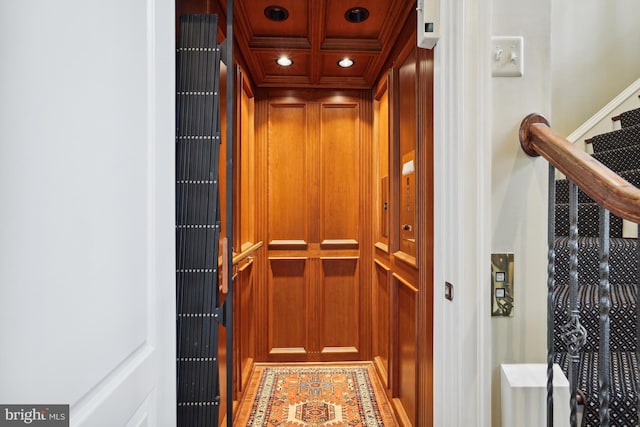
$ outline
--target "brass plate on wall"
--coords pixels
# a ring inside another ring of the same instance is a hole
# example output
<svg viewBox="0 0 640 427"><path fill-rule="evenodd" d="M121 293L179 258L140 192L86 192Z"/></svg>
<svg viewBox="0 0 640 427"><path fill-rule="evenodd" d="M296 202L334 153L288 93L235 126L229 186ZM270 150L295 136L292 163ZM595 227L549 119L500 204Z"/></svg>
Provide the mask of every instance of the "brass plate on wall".
<svg viewBox="0 0 640 427"><path fill-rule="evenodd" d="M509 317L513 317L514 311L514 254L503 253L491 254L491 310L492 316Z"/></svg>

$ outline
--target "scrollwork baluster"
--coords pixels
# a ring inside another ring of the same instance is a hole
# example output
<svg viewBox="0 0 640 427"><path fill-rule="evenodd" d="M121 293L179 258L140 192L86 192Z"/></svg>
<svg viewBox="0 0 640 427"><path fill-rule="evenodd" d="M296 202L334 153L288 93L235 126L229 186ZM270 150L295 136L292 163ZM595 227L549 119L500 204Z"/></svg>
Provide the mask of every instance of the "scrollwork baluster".
<svg viewBox="0 0 640 427"><path fill-rule="evenodd" d="M580 322L578 298L578 189L575 183L570 182L569 189L569 217L570 221L569 240L569 277L570 295L569 320L566 325L564 325L561 337L563 341L567 346L570 366L569 372L570 394L570 423L571 427L577 427L577 398L579 367L579 352L586 342L587 332Z"/></svg>

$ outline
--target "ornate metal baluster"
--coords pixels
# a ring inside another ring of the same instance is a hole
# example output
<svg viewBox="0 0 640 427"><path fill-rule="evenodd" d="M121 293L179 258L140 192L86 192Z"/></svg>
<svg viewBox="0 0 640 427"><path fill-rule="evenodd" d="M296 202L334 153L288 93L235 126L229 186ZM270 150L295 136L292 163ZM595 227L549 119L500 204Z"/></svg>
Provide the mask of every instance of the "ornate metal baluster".
<svg viewBox="0 0 640 427"><path fill-rule="evenodd" d="M578 293L578 189L574 182L570 182L569 187L569 217L570 221L569 240L569 248L570 252L569 263L569 275L570 297L569 320L565 326L564 324L562 338L568 348L569 363L570 401L570 423L571 427L577 427L577 400L576 400L578 385L579 365L579 353L585 342L587 333L585 329L580 322L579 316Z"/></svg>
<svg viewBox="0 0 640 427"><path fill-rule="evenodd" d="M547 290L547 359L547 427L553 427L553 373L554 355L555 351L554 346L554 297L555 275L555 216L556 194L555 167L549 163L549 171L548 180L549 184L548 199L548 267Z"/></svg>
<svg viewBox="0 0 640 427"><path fill-rule="evenodd" d="M599 229L599 325L600 330L599 337L599 400L600 404L599 411L601 427L609 427L610 423L610 386L609 382L610 360L610 347L609 343L610 333L610 319L611 299L609 277L609 271L610 215L608 210L600 206Z"/></svg>

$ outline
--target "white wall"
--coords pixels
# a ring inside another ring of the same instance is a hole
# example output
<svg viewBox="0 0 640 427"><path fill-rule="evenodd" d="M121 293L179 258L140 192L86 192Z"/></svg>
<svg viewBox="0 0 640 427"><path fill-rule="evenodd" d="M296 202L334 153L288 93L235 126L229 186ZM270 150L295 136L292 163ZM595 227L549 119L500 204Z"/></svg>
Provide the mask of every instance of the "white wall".
<svg viewBox="0 0 640 427"><path fill-rule="evenodd" d="M515 303L514 316L510 318L492 318L492 426L501 426L500 405L500 377L499 368L501 363L546 362L546 226L547 162L540 158L530 158L521 150L518 140L518 131L521 120L529 113L536 112L548 116L551 110L550 29L551 0L492 0L492 33L497 36L524 36L524 76L517 78L492 78L492 94L491 195L491 251L515 253L515 274L514 283ZM490 310L490 259L485 259L487 273L485 305L488 314Z"/></svg>
<svg viewBox="0 0 640 427"><path fill-rule="evenodd" d="M611 1L591 0L563 0L552 2L551 38L552 44L551 56L552 84L552 109L551 124L560 134L568 135L631 83L640 77L640 56L637 51L640 44L640 26L637 21L640 14L640 3L636 0L615 0Z"/></svg>

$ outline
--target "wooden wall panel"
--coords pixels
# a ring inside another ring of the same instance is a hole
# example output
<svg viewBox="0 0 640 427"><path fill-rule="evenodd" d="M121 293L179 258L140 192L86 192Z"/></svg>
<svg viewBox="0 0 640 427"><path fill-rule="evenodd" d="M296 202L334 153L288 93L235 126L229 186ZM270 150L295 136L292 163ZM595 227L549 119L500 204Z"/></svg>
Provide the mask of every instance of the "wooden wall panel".
<svg viewBox="0 0 640 427"><path fill-rule="evenodd" d="M361 285L372 281L371 249L362 249L361 244L369 244L370 203L362 197L370 186L370 127L372 119L370 94L357 91L325 91L321 90L295 91L276 89L256 92L257 141L265 141L266 156L268 259L304 259L304 279L296 282L305 286L303 295L294 279L283 281L284 271L270 273L274 282L267 290L270 307L263 320L269 323L269 342L264 354L265 361L330 361L371 359L370 340L371 331L370 312L371 287ZM365 255L368 270L361 271ZM303 307L305 317L301 318L299 307Z"/></svg>
<svg viewBox="0 0 640 427"><path fill-rule="evenodd" d="M256 243L256 234L255 230L256 214L255 208L256 204L255 186L256 180L255 174L256 170L254 127L254 101L252 92L244 74L240 71L239 76L240 95L239 104L239 113L237 118L240 122L239 129L239 159L236 159L239 164L235 168L234 172L239 173L239 211L236 215L239 220L239 244L235 243L236 248L242 249L246 244Z"/></svg>
<svg viewBox="0 0 640 427"><path fill-rule="evenodd" d="M374 343L374 353L375 360L384 382L388 387L389 381L390 337L391 304L390 273L390 269L381 263L375 263L375 289L373 327L374 335L373 339Z"/></svg>
<svg viewBox="0 0 640 427"><path fill-rule="evenodd" d="M417 141L417 99L416 90L417 86L416 49L412 49L408 56L399 68L398 73L399 107L398 115L399 129L398 162L397 167L400 174L399 187L394 189L400 197L398 205L399 213L399 224L394 224L400 235L398 250L412 257L416 257L416 206L415 201L416 191L415 180L416 172L407 175L403 175L403 165L413 159L415 169L423 166L418 164L415 154ZM402 228L405 226L411 229Z"/></svg>
<svg viewBox="0 0 640 427"><path fill-rule="evenodd" d="M289 354L304 354L307 350L307 331L308 327L307 316L309 305L308 290L306 272L307 258L269 258L270 270L268 287L269 299L268 317L269 321L269 353L274 354L284 353Z"/></svg>
<svg viewBox="0 0 640 427"><path fill-rule="evenodd" d="M320 321L322 326L320 336L320 348L322 353L359 353L360 343L360 326L359 317L360 309L358 263L358 258L328 258L322 259L322 279L320 285L321 299Z"/></svg>
<svg viewBox="0 0 640 427"><path fill-rule="evenodd" d="M398 397L412 425L416 425L417 371L417 332L416 328L417 302L417 291L414 287L403 281L398 280L394 280L397 287L398 321Z"/></svg>
<svg viewBox="0 0 640 427"><path fill-rule="evenodd" d="M374 230L375 242L387 246L387 251L389 242L390 212L391 201L390 196L390 184L389 151L390 147L389 140L389 90L386 78L375 95L375 124L373 128L374 136L377 167L375 170L375 180L374 193L376 196L374 201L372 201L374 208Z"/></svg>
<svg viewBox="0 0 640 427"><path fill-rule="evenodd" d="M419 275L418 282L419 286L417 324L419 325L418 370L418 399L417 406L419 407L418 422L423 424L432 423L433 417L433 356L434 352L433 341L433 306L434 290L433 275L434 267L433 263L434 245L434 204L433 125L433 79L434 61L433 50L418 49L419 78L418 91L418 110L421 118L418 129L418 141L417 153L418 161L422 166L418 172L418 180L417 191L420 196L417 211L418 218L417 227L419 233L417 250Z"/></svg>
<svg viewBox="0 0 640 427"><path fill-rule="evenodd" d="M239 268L234 288L237 292L234 301L239 300L239 312L234 314L236 322L234 326L234 333L238 335L238 347L240 366L236 367L238 374L238 390L242 392L246 386L256 353L255 345L256 337L256 312L254 304L257 300L255 284L254 267L255 263L252 261L245 261Z"/></svg>
<svg viewBox="0 0 640 427"><path fill-rule="evenodd" d="M360 151L360 144L358 128L359 124L359 114L358 103L352 104L322 104L321 109L320 150L321 173L320 238L323 245L331 244L356 245L359 239L360 177L359 157Z"/></svg>
<svg viewBox="0 0 640 427"><path fill-rule="evenodd" d="M269 108L268 129L268 235L269 243L276 241L307 241L307 200L305 196L308 184L307 169L307 139L308 135L307 108L306 104L271 104Z"/></svg>

